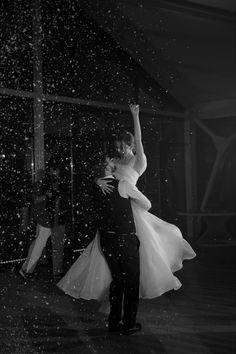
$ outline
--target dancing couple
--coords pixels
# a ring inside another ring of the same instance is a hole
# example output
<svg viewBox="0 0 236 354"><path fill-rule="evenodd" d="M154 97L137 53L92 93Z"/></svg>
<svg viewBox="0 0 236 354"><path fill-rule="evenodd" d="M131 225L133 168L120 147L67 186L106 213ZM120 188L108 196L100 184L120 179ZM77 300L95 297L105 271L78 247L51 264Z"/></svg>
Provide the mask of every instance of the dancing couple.
<svg viewBox="0 0 236 354"><path fill-rule="evenodd" d="M184 240L180 231L175 225L165 222L147 211L151 206L150 202L136 187L137 179L146 171L147 163L142 144L138 105L129 105L134 123L134 137L131 133L126 132L116 139L116 148L119 156L112 159L107 158L103 168L105 175L97 180L94 193L98 225L98 229L95 237L57 285L67 294L75 298L92 299L104 301L109 293L110 309L108 320L108 331L113 332L118 332L124 335L129 335L141 330L141 325L136 320L139 298L155 298L172 289L178 290L182 285L173 273L182 268L182 260L195 258L196 254L186 240Z"/></svg>

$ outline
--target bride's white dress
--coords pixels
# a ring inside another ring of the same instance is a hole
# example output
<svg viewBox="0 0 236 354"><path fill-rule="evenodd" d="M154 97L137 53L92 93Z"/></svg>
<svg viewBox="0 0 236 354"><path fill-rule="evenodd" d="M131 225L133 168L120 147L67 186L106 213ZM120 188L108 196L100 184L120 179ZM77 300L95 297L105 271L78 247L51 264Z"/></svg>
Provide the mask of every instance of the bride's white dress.
<svg viewBox="0 0 236 354"><path fill-rule="evenodd" d="M141 208L133 201L132 206L137 235L140 241L140 297L145 298L152 298L157 297L168 291L173 289L178 290L181 286L180 281L173 273L182 268L182 263L184 259L193 259L196 255L189 243L183 238L179 229L174 225L166 222ZM75 298L92 299L103 300L109 291L109 286L112 279L108 266L100 248L99 239L99 234L97 233L95 239L90 243L57 285L60 288L67 294ZM119 165L116 174L118 179L122 180L126 180L133 184L137 182L139 175L130 165Z"/></svg>

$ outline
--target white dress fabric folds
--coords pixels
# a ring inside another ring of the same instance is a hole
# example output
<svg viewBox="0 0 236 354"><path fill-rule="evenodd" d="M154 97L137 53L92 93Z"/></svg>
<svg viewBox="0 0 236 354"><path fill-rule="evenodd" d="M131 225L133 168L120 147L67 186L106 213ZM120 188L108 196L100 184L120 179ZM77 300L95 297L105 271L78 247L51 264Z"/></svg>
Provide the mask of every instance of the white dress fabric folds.
<svg viewBox="0 0 236 354"><path fill-rule="evenodd" d="M180 288L181 284L179 280L173 273L182 268L183 264L183 260L191 259L196 256L195 252L186 240L182 236L181 232L175 225L165 222L149 212L141 208L133 201L132 206L137 235L140 241L140 298L155 298L172 289L176 290ZM109 290L109 286L112 279L107 263L100 248L99 239L99 234L97 233L95 239L90 243L57 285L61 289L67 294L75 298L104 300ZM119 167L116 173L117 177L121 182L125 180L135 185L139 176L132 166L127 165ZM122 196L122 182L119 185L119 191Z"/></svg>

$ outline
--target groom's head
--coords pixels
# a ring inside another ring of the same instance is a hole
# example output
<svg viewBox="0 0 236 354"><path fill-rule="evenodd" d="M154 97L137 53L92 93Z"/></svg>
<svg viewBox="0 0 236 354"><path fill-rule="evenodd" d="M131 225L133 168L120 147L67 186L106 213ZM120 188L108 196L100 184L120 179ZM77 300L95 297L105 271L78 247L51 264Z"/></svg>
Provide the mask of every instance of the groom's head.
<svg viewBox="0 0 236 354"><path fill-rule="evenodd" d="M116 168L115 167L114 160L108 156L105 156L99 163L97 166L97 171L96 169L97 176L103 177L111 175L114 173Z"/></svg>

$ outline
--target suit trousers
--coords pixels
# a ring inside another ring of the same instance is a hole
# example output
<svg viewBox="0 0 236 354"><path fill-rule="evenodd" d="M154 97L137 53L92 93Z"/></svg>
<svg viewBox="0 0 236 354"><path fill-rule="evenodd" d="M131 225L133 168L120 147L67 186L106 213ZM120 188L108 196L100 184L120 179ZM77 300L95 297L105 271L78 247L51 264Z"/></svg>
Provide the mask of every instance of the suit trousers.
<svg viewBox="0 0 236 354"><path fill-rule="evenodd" d="M53 274L56 275L62 272L63 264L64 243L65 237L65 225L56 225L52 228L44 227L41 225L37 224L36 232L36 236L35 240L31 244L28 253L27 257L22 267L22 269L28 273L33 273L34 270L39 260L46 245L48 239L51 235L52 247L52 254L53 270Z"/></svg>
<svg viewBox="0 0 236 354"><path fill-rule="evenodd" d="M112 280L110 287L109 299L110 301L110 312L108 320L110 326L116 326L122 319L125 327L132 327L135 325L139 299L139 285L140 269L139 250L140 242L135 233L129 234L102 233L101 236L101 247L111 272ZM122 309L123 311L123 320L122 317Z"/></svg>

